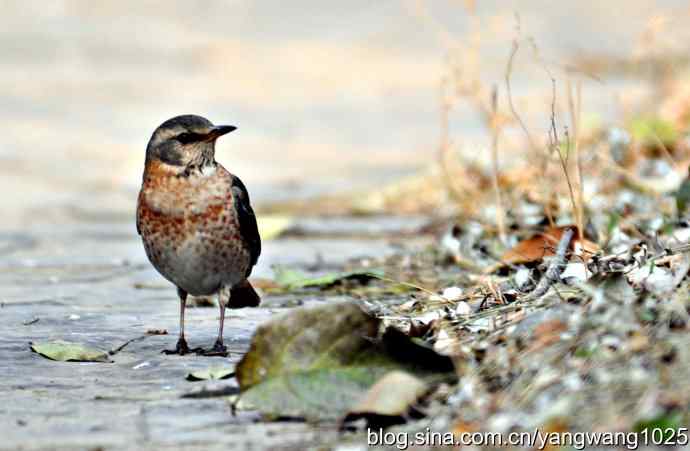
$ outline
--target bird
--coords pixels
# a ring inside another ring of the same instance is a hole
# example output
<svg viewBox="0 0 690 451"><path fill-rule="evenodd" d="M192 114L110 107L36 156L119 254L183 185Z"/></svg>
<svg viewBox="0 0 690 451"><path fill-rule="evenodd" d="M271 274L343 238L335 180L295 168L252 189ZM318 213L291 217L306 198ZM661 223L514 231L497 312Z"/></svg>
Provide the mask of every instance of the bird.
<svg viewBox="0 0 690 451"><path fill-rule="evenodd" d="M176 286L180 303L179 324L179 337L175 348L163 353L184 355L193 352L206 355L227 355L227 349L223 342L225 308L257 307L262 299L247 280L261 253L261 241L256 220L247 189L242 181L215 160L215 144L218 138L235 130L235 126L214 124L202 116L187 114L168 119L155 129L147 145L141 189L137 199L136 226L149 261L162 276ZM198 348L190 349L185 338L184 320L187 295L198 296L217 295L220 312L220 321L217 339L211 349Z"/></svg>

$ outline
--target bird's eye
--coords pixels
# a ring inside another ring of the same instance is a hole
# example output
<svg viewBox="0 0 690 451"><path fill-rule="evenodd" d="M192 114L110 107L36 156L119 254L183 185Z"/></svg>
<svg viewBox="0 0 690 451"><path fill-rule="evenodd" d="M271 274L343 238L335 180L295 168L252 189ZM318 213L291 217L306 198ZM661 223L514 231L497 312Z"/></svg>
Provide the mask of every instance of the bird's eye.
<svg viewBox="0 0 690 451"><path fill-rule="evenodd" d="M198 136L194 133L184 132L175 137L176 140L183 144L187 144L198 140Z"/></svg>

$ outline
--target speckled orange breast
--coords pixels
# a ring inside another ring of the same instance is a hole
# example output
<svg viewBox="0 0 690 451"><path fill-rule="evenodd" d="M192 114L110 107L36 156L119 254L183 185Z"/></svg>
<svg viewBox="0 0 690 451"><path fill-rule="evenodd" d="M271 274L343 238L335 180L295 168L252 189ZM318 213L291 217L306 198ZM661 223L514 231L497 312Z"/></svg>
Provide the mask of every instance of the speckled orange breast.
<svg viewBox="0 0 690 451"><path fill-rule="evenodd" d="M213 168L183 176L174 174L163 164L156 163L147 169L138 201L137 216L137 226L141 235L147 255L154 266L168 280L193 295L208 295L214 293L223 286L231 286L242 280L250 264L250 257L247 247L241 238L237 216L234 207L232 189L232 175L220 165Z"/></svg>

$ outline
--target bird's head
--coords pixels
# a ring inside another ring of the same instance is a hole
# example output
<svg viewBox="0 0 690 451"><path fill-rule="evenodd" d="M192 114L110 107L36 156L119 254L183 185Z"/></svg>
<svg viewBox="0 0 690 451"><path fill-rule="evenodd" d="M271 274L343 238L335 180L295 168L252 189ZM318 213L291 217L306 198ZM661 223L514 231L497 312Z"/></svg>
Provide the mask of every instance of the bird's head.
<svg viewBox="0 0 690 451"><path fill-rule="evenodd" d="M236 127L227 125L215 125L205 118L197 115L181 115L170 119L161 124L153 133L147 146L146 157L147 162L157 161L182 169L192 167L204 167L214 163L215 143L217 138L236 129Z"/></svg>

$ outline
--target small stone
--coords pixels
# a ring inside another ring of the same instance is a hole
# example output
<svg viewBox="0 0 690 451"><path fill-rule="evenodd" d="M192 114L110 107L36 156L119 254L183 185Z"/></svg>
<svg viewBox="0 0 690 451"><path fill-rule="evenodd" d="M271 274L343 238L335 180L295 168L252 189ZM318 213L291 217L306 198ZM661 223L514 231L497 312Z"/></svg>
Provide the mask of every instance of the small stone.
<svg viewBox="0 0 690 451"><path fill-rule="evenodd" d="M527 285L530 281L531 274L531 270L522 266L521 268L517 270L514 277L515 283L520 290Z"/></svg>
<svg viewBox="0 0 690 451"><path fill-rule="evenodd" d="M588 280L588 274L586 266L579 262L574 263L569 263L561 275L561 280L574 280L584 282Z"/></svg>
<svg viewBox="0 0 690 451"><path fill-rule="evenodd" d="M415 299L408 301L400 305L399 308L402 311L412 311L417 304L419 302Z"/></svg>
<svg viewBox="0 0 690 451"><path fill-rule="evenodd" d="M413 317L414 320L416 320L425 325L429 324L434 321L443 318L444 315L439 311L430 311L421 315Z"/></svg>
<svg viewBox="0 0 690 451"><path fill-rule="evenodd" d="M442 297L450 301L455 301L459 300L462 296L463 294L463 290L459 287L449 287L443 290Z"/></svg>
<svg viewBox="0 0 690 451"><path fill-rule="evenodd" d="M468 315L472 313L472 310L470 306L467 302L462 301L457 304L456 309L456 314L459 315Z"/></svg>

